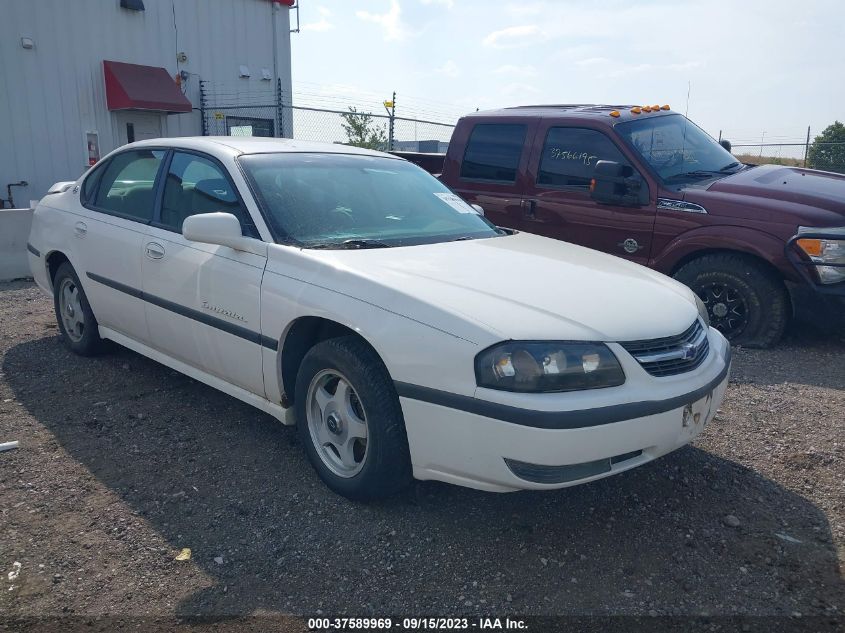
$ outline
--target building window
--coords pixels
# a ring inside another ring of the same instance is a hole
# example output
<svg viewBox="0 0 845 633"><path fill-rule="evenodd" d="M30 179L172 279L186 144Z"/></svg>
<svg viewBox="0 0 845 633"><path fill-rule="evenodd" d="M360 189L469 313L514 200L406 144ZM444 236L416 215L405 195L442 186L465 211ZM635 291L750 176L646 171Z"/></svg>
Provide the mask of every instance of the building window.
<svg viewBox="0 0 845 633"><path fill-rule="evenodd" d="M596 163L600 160L608 160L627 165L627 161L612 141L604 134L594 129L555 127L549 130L545 141L537 180L537 184L558 187L571 187L587 189L594 174Z"/></svg>
<svg viewBox="0 0 845 633"><path fill-rule="evenodd" d="M138 11L145 11L143 0L120 0L120 7L131 10Z"/></svg>
<svg viewBox="0 0 845 633"><path fill-rule="evenodd" d="M519 163L523 150L526 131L526 125L506 124L480 124L473 129L468 142L461 168L461 178L515 183Z"/></svg>
<svg viewBox="0 0 845 633"><path fill-rule="evenodd" d="M267 119L246 117L226 116L226 128L228 136L244 136L267 137L274 137L274 119Z"/></svg>

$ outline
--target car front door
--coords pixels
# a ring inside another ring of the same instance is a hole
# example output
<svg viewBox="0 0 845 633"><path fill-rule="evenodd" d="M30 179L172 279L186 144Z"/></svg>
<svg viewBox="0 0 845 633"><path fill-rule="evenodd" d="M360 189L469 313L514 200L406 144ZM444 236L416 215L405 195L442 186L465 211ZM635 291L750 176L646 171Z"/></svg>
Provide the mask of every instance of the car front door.
<svg viewBox="0 0 845 633"><path fill-rule="evenodd" d="M481 205L486 217L495 225L518 229L523 212L522 208L530 146L537 123L531 119L520 119L512 123L490 122L479 122L467 131L467 139L454 139L458 144L465 143L465 150L461 162L449 161L444 167L443 181L453 184L453 190L469 203Z"/></svg>
<svg viewBox="0 0 845 633"><path fill-rule="evenodd" d="M167 162L154 221L148 228L142 260L142 276L146 315L151 335L151 345L167 355L260 396L265 395L263 378L260 313L260 289L267 256L234 250L230 247L193 242L182 237L182 222L193 214L216 212L233 213L240 221L244 234L257 238L257 233L247 210L223 165L209 156L175 149Z"/></svg>
<svg viewBox="0 0 845 633"><path fill-rule="evenodd" d="M529 184L526 190L526 204L530 211L523 216L521 228L526 231L578 244L619 256L644 265L648 263L651 249L656 210L650 194L645 206L623 206L597 203L590 195L590 184L597 161L608 160L631 166L630 162L618 146L602 131L596 129L561 125L546 121L538 131L538 138L543 138L543 144L536 143L529 165ZM641 187L648 187L647 181L633 168L642 180Z"/></svg>
<svg viewBox="0 0 845 633"><path fill-rule="evenodd" d="M74 255L74 264L99 325L141 342L148 341L148 331L141 294L141 263L148 223L153 220L155 189L166 154L165 149L140 149L116 154L92 172L84 181L80 195L81 211L71 219L73 224L70 250Z"/></svg>

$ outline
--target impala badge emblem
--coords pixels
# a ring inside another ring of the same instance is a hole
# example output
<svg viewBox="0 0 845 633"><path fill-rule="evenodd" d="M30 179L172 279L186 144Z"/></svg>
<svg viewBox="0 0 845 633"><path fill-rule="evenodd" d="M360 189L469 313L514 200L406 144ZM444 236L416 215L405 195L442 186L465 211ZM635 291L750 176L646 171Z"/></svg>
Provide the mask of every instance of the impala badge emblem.
<svg viewBox="0 0 845 633"><path fill-rule="evenodd" d="M631 254L635 253L643 248L643 246L640 246L636 240L632 238L628 238L617 245L621 247L628 253Z"/></svg>
<svg viewBox="0 0 845 633"><path fill-rule="evenodd" d="M681 349L682 356L682 360L690 360L694 358L697 352L696 346L690 343L685 343Z"/></svg>

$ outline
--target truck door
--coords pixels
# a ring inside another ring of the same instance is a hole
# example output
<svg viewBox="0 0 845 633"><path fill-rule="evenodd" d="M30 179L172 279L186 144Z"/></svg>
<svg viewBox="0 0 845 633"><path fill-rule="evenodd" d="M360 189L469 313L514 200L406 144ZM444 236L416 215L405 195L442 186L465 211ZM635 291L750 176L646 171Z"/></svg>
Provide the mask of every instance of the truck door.
<svg viewBox="0 0 845 633"><path fill-rule="evenodd" d="M578 244L619 256L644 265L648 263L655 219L654 190L650 191L648 204L641 207L620 206L597 203L590 196L590 184L597 160L609 160L628 165L632 164L617 145L603 130L586 127L577 127L544 120L537 131L538 136L529 163L528 185L525 190L524 214L521 220L522 230ZM643 187L649 186L643 177Z"/></svg>
<svg viewBox="0 0 845 633"><path fill-rule="evenodd" d="M451 141L464 148L462 160L448 160L444 166L443 181L451 185L454 191L471 204L478 204L484 209L486 217L497 226L520 229L519 225L523 212L522 206L527 179L527 169L531 146L537 126L537 120L515 118L513 122L486 122L482 119L477 123L466 127L462 136Z"/></svg>

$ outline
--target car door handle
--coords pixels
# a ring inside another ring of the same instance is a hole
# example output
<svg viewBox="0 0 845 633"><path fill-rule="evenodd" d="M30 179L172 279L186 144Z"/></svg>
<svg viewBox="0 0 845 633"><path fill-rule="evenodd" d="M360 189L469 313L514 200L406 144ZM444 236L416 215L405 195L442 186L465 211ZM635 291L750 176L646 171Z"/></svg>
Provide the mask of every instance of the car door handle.
<svg viewBox="0 0 845 633"><path fill-rule="evenodd" d="M530 199L524 199L521 201L521 205L523 212L524 216L530 219L535 219L536 215L536 200Z"/></svg>
<svg viewBox="0 0 845 633"><path fill-rule="evenodd" d="M83 222L79 221L74 226L74 232L77 237L84 237L87 233L87 225Z"/></svg>
<svg viewBox="0 0 845 633"><path fill-rule="evenodd" d="M146 244L145 249L145 254L151 259L162 259L165 254L165 249L160 243L151 242Z"/></svg>

